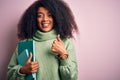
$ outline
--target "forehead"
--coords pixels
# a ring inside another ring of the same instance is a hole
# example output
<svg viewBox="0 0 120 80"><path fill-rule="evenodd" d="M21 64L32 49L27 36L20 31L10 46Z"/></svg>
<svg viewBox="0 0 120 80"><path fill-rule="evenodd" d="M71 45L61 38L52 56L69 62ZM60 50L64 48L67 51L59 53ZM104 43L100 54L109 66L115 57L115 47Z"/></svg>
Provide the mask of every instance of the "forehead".
<svg viewBox="0 0 120 80"><path fill-rule="evenodd" d="M38 10L38 12L44 12L48 13L50 11L44 7L39 7Z"/></svg>

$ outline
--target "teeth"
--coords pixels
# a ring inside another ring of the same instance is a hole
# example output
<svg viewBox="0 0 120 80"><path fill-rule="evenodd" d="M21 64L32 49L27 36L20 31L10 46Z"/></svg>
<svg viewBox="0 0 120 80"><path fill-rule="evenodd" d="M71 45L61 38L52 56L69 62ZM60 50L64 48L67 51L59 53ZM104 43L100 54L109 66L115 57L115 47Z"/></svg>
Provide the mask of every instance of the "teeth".
<svg viewBox="0 0 120 80"><path fill-rule="evenodd" d="M49 24L43 24L43 26L47 27Z"/></svg>

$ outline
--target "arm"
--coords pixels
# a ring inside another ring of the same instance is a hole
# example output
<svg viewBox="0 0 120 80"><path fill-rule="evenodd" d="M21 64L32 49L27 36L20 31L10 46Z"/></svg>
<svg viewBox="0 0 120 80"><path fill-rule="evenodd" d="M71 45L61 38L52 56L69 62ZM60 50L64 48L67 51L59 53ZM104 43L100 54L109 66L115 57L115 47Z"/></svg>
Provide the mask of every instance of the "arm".
<svg viewBox="0 0 120 80"><path fill-rule="evenodd" d="M76 59L74 46L71 39L65 39L63 42L60 38L60 35L58 35L56 40L53 41L52 47L52 51L56 53L59 57L58 59L59 59L60 64L59 68L60 74L61 79L64 80L77 80L77 73L78 75L77 64ZM69 56L66 56L67 55Z"/></svg>
<svg viewBox="0 0 120 80"><path fill-rule="evenodd" d="M19 71L22 66L18 65L17 64L17 55L18 57L17 48L13 55L8 65L7 78L7 80L24 80L24 78L25 74L21 74Z"/></svg>
<svg viewBox="0 0 120 80"><path fill-rule="evenodd" d="M19 65L18 65L17 61L18 51L16 48L16 50L12 57L8 66L8 70L7 75L8 80L24 80L24 76L25 78L26 74L30 74L34 73L38 71L39 65L37 61L33 62L32 60L31 62L32 57L32 53L31 53L26 62L23 66Z"/></svg>
<svg viewBox="0 0 120 80"><path fill-rule="evenodd" d="M65 47L69 56L67 57L69 58L62 60L63 59L59 59L60 63L60 67L59 67L61 79L64 80L77 80L77 76L78 72L77 68L77 64L75 52L74 46L72 42L72 40L68 39L67 39L65 43Z"/></svg>

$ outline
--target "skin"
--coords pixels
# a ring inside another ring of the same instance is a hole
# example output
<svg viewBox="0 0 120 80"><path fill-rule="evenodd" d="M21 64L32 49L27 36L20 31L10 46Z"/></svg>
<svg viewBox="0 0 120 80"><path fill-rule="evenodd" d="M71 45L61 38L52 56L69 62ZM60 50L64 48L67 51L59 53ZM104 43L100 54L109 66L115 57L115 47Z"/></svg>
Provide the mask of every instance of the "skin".
<svg viewBox="0 0 120 80"><path fill-rule="evenodd" d="M52 30L53 26L53 22L54 24L53 19L51 13L45 8L44 7L40 7L39 9L38 7L38 13L37 17L38 25L39 29L44 32L50 32L48 31Z"/></svg>
<svg viewBox="0 0 120 80"><path fill-rule="evenodd" d="M38 71L39 65L38 61L33 62L31 61L32 59L32 52L29 57L24 66L20 69L20 73L25 74L29 74L34 73Z"/></svg>
<svg viewBox="0 0 120 80"><path fill-rule="evenodd" d="M38 25L39 29L43 32L48 32L52 30L53 28L53 23L54 25L53 19L50 13L47 9L43 7L39 7L38 9L38 13L37 17ZM29 57L24 66L20 69L20 73L24 74L28 74L35 73L38 71L39 65L38 61L33 62L31 61L32 59L32 52ZM62 40L60 39L60 35L57 35L56 40L54 40L52 45L51 50L57 54L58 55L63 55L61 56L62 58L63 59L67 59L67 57L63 54L67 54L67 52L64 46L64 44Z"/></svg>
<svg viewBox="0 0 120 80"><path fill-rule="evenodd" d="M53 52L55 52L56 54L58 54L58 55L64 55L64 54L67 54L67 52L65 48L63 41L61 40L60 35L58 34L56 40L53 41L52 48L51 48ZM64 57L64 56L63 56ZM63 59L64 59L64 58Z"/></svg>

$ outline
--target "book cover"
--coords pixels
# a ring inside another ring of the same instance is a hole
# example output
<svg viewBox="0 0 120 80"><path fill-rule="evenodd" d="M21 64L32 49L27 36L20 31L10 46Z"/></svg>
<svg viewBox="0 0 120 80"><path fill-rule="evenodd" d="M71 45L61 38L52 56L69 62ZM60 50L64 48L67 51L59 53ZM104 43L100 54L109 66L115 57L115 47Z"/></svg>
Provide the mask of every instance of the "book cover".
<svg viewBox="0 0 120 80"><path fill-rule="evenodd" d="M26 62L29 56L28 54L29 54L27 49L26 49L17 57L18 63L19 64L23 66Z"/></svg>
<svg viewBox="0 0 120 80"><path fill-rule="evenodd" d="M18 55L20 55L24 51L27 49L29 51L27 52L28 54L27 54L29 58L30 52L32 52L32 61L35 61L35 48L34 48L34 40L26 40L26 41L21 41L18 43ZM36 73L30 74L29 75L26 75L25 80L33 80L33 79L36 80ZM23 57L22 59L27 57ZM22 60L20 60L21 62ZM23 59L26 60L26 59ZM25 53L26 53L26 52ZM27 58L28 59L28 58Z"/></svg>

